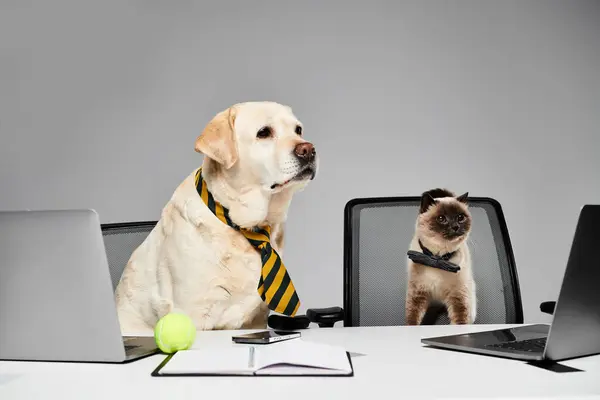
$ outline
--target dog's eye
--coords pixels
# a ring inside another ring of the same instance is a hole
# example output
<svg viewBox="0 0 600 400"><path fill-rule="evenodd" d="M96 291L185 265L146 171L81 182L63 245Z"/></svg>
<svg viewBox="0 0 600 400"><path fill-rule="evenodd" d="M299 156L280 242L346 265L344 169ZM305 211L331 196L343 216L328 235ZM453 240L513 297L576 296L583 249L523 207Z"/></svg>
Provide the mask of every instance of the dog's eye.
<svg viewBox="0 0 600 400"><path fill-rule="evenodd" d="M446 222L446 217L443 215L441 215L437 217L438 222L442 223L442 224Z"/></svg>
<svg viewBox="0 0 600 400"><path fill-rule="evenodd" d="M302 127L298 125L297 127L296 125L295 132L296 134L300 136L302 135Z"/></svg>
<svg viewBox="0 0 600 400"><path fill-rule="evenodd" d="M260 138L267 138L271 136L272 132L270 128L268 127L264 127L257 132L257 137Z"/></svg>
<svg viewBox="0 0 600 400"><path fill-rule="evenodd" d="M466 217L462 214L459 214L457 219L459 223L460 222L464 222L465 218Z"/></svg>

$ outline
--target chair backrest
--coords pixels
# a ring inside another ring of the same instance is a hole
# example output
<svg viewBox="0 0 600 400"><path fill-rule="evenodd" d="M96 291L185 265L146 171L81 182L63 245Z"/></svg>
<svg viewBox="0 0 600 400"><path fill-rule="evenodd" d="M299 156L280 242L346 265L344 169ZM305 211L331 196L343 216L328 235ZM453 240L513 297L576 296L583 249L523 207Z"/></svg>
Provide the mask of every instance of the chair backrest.
<svg viewBox="0 0 600 400"><path fill-rule="evenodd" d="M413 236L420 205L420 197L361 198L352 200L345 206L344 226L344 326L405 325L405 298L408 279L407 270L407 250ZM472 256L474 279L476 283L477 311L476 324L497 323L523 323L523 314L518 279L512 249L506 224L500 204L491 198L470 197L468 201L473 220L471 234L468 243ZM449 320L445 312L433 323L438 324L448 324Z"/></svg>
<svg viewBox="0 0 600 400"><path fill-rule="evenodd" d="M156 225L158 221L144 221L142 222L133 222L123 223L103 224L101 227L113 286L113 290L115 290L126 265L135 249L141 244Z"/></svg>

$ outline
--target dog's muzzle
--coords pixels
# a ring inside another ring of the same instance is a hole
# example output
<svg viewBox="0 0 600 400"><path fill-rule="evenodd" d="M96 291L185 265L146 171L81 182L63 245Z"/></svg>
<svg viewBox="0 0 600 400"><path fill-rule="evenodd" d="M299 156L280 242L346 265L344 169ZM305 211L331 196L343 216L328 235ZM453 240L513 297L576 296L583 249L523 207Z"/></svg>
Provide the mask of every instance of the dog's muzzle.
<svg viewBox="0 0 600 400"><path fill-rule="evenodd" d="M293 180L314 179L316 172L316 150L313 144L308 142L297 144L294 150L294 154L301 164L301 170L296 176Z"/></svg>
<svg viewBox="0 0 600 400"><path fill-rule="evenodd" d="M300 168L296 175L284 182L280 183L275 183L271 185L271 189L284 186L292 181L313 180L316 175L316 151L314 147L311 143L306 142L295 145L294 152L295 156L300 163Z"/></svg>

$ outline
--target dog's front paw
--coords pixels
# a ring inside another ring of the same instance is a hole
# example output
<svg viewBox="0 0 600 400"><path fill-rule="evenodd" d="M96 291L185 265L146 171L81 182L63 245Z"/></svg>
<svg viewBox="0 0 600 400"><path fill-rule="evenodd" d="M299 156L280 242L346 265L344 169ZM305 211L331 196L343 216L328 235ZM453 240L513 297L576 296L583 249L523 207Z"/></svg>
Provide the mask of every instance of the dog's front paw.
<svg viewBox="0 0 600 400"><path fill-rule="evenodd" d="M165 299L160 299L157 303L155 307L155 311L159 319L168 314L174 311L173 303L169 300Z"/></svg>

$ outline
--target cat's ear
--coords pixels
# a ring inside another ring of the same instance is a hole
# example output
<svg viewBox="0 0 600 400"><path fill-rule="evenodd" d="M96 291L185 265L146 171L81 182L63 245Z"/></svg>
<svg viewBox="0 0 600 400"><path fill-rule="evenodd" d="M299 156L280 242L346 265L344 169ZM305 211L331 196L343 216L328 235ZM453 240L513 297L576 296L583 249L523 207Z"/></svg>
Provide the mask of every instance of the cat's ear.
<svg viewBox="0 0 600 400"><path fill-rule="evenodd" d="M461 202L467 204L468 200L468 192L465 192L465 193L457 197L456 199Z"/></svg>
<svg viewBox="0 0 600 400"><path fill-rule="evenodd" d="M427 192L422 195L420 209L420 213L423 213L427 211L429 207L435 204L437 204L437 200L436 200L432 197L430 193Z"/></svg>

